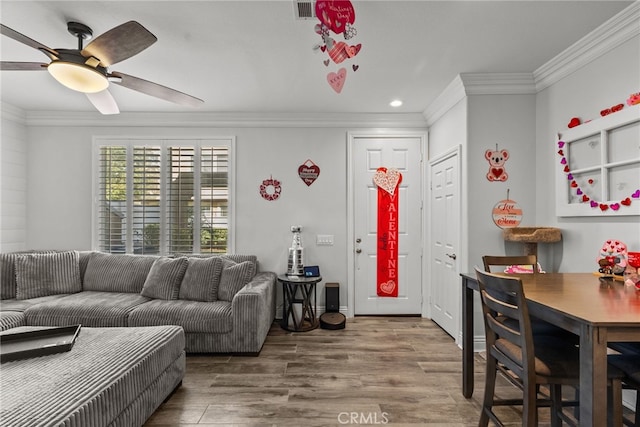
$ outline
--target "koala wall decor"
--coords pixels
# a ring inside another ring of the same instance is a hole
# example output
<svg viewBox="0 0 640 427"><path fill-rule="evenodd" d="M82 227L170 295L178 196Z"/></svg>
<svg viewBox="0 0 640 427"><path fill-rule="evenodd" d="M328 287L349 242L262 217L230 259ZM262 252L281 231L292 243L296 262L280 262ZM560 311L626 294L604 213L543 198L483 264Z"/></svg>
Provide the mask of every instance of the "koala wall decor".
<svg viewBox="0 0 640 427"><path fill-rule="evenodd" d="M508 159L509 155L508 151L504 149L498 150L497 144L495 150L487 149L485 153L485 157L488 161L490 165L489 171L486 176L489 181L498 181L503 182L508 179L508 175L505 169L505 163Z"/></svg>

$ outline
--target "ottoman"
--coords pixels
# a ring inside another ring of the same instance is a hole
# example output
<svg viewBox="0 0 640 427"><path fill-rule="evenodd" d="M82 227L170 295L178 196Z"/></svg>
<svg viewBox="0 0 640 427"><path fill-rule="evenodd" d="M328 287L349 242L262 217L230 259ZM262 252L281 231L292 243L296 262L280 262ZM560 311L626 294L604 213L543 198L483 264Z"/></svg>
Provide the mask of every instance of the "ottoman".
<svg viewBox="0 0 640 427"><path fill-rule="evenodd" d="M71 351L2 363L0 379L0 425L23 426L76 426L80 427L107 426L141 426L181 382L185 372L184 330L177 326L156 326L136 328L82 328ZM40 328L23 326L3 332L12 333Z"/></svg>

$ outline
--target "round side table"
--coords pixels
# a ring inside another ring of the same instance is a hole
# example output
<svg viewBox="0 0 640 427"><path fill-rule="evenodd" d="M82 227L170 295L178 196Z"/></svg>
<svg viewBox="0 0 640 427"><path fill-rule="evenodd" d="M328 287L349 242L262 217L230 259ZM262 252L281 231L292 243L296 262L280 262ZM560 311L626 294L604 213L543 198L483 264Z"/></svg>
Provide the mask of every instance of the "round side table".
<svg viewBox="0 0 640 427"><path fill-rule="evenodd" d="M321 276L315 277L279 275L277 279L283 284L283 313L281 323L282 328L289 331L300 332L309 331L315 329L319 326L319 321L316 315L316 284L322 280Z"/></svg>

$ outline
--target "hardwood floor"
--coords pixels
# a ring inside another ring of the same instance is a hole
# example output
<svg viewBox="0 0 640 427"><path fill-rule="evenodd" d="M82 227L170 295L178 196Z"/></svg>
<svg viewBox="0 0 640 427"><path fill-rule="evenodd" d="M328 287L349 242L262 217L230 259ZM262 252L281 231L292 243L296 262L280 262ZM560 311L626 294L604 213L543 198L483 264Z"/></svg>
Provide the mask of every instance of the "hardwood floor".
<svg viewBox="0 0 640 427"><path fill-rule="evenodd" d="M451 337L430 320L413 317L355 317L347 320L346 329L333 331L320 329L302 333L286 332L275 322L258 358L224 355L188 356L186 376L181 387L154 414L144 426L214 426L319 426L368 425L468 427L477 425L484 385L484 360L477 354L475 363L476 389L472 399L466 400L461 394L461 352ZM496 413L511 425L521 425L519 409L499 408ZM518 395L518 391L504 380L500 384L499 396ZM548 409L540 411L541 426L548 425Z"/></svg>

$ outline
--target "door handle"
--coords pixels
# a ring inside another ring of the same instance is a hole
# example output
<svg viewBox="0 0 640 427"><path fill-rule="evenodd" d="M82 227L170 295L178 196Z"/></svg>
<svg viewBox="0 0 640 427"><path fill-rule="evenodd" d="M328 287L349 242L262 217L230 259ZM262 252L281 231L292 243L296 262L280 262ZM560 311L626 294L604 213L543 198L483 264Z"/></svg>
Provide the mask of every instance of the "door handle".
<svg viewBox="0 0 640 427"><path fill-rule="evenodd" d="M455 253L453 254L444 254L448 257L455 260L456 259L456 255Z"/></svg>
<svg viewBox="0 0 640 427"><path fill-rule="evenodd" d="M357 253L358 253L358 254L362 252L362 249L358 248L354 251Z"/></svg>

